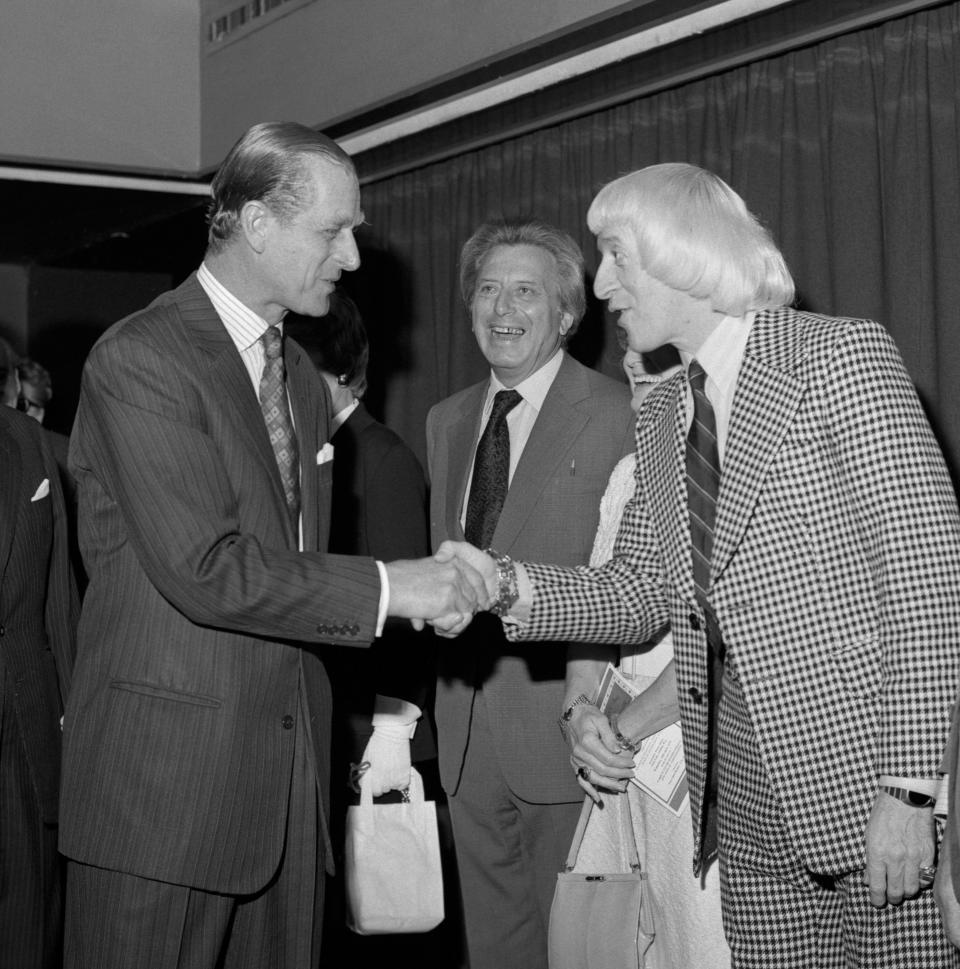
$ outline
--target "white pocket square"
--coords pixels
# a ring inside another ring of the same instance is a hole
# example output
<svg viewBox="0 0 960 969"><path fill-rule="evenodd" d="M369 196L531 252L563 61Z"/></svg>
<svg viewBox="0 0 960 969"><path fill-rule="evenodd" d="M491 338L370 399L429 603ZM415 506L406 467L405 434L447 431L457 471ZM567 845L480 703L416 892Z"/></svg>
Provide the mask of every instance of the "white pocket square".
<svg viewBox="0 0 960 969"><path fill-rule="evenodd" d="M41 483L37 489L36 492L31 499L31 502L35 502L48 496L50 491L49 480L45 478Z"/></svg>
<svg viewBox="0 0 960 969"><path fill-rule="evenodd" d="M334 448L331 443L327 442L323 446L317 453L316 460L316 464L319 465L332 461L334 457Z"/></svg>

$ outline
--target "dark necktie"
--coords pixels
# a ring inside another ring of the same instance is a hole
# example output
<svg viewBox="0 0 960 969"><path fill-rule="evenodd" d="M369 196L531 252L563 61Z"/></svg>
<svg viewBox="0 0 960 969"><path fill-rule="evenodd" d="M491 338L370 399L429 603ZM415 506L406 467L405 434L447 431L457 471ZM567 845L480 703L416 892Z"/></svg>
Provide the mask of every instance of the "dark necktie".
<svg viewBox="0 0 960 969"><path fill-rule="evenodd" d="M285 385L285 375L281 334L277 326L269 326L260 339L264 349L265 359L259 390L259 397L265 422L277 462L294 530L297 531L300 511L299 466L298 448L289 408Z"/></svg>
<svg viewBox="0 0 960 969"><path fill-rule="evenodd" d="M705 392L706 372L695 359L688 366L688 379L693 393L694 413L686 444L686 473L693 573L697 598L706 616L708 649L708 744L704 799L702 807L702 856L705 864L717 853L717 738L719 705L722 694L724 649L718 624L708 597L710 582L710 566L716 517L716 507L720 484L720 463L714 410Z"/></svg>
<svg viewBox="0 0 960 969"><path fill-rule="evenodd" d="M467 541L480 548L488 547L492 539L508 489L510 454L509 432L506 420L507 413L523 399L516 390L501 390L496 393L491 414L477 446L465 524L465 536Z"/></svg>
<svg viewBox="0 0 960 969"><path fill-rule="evenodd" d="M714 411L705 393L706 372L696 360L691 360L688 370L688 377L693 394L694 413L686 444L686 474L691 537L693 574L698 596L705 602L710 582L710 564L716 515L716 506L720 482L720 464Z"/></svg>

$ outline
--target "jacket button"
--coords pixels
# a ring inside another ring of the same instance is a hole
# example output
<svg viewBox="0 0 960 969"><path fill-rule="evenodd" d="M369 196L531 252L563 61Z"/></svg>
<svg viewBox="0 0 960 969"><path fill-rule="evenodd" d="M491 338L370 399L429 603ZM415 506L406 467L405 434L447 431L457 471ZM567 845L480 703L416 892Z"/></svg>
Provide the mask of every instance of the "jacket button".
<svg viewBox="0 0 960 969"><path fill-rule="evenodd" d="M329 630L326 624L321 624L316 627L316 630L319 634L324 635L329 633Z"/></svg>
<svg viewBox="0 0 960 969"><path fill-rule="evenodd" d="M701 705L703 702L703 696L701 692L698 688L694 687L690 687L688 690L688 694L696 704Z"/></svg>
<svg viewBox="0 0 960 969"><path fill-rule="evenodd" d="M293 728L294 724L294 720L293 716L289 715L285 715L281 721L283 728L289 730Z"/></svg>
<svg viewBox="0 0 960 969"><path fill-rule="evenodd" d="M702 624L700 618L695 612L691 612L688 617L688 621L691 628L696 631L700 631Z"/></svg>

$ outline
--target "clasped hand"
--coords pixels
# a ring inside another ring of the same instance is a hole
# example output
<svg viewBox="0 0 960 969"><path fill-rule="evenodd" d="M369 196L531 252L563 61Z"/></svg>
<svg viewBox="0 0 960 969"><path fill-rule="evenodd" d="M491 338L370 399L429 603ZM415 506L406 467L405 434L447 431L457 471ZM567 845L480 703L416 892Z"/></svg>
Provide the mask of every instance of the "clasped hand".
<svg viewBox="0 0 960 969"><path fill-rule="evenodd" d="M390 591L388 615L410 619L415 628L421 629L429 622L440 635L451 637L458 635L470 622L475 612L488 609L495 599L497 588L496 566L491 557L467 543L444 542L433 558L394 561L386 565Z"/></svg>
<svg viewBox="0 0 960 969"><path fill-rule="evenodd" d="M567 722L565 734L571 749L570 763L577 773L578 783L597 804L603 806L598 789L620 792L625 792L629 780L633 775L633 755L620 746L606 716L593 704L581 704L573 708L570 718Z"/></svg>

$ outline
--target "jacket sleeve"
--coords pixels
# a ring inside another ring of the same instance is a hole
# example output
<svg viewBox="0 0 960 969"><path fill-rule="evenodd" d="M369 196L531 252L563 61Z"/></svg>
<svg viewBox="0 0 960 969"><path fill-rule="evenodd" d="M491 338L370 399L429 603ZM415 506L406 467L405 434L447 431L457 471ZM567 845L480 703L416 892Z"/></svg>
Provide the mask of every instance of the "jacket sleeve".
<svg viewBox="0 0 960 969"><path fill-rule="evenodd" d="M337 642L338 634L323 623L323 617L350 615L359 628L345 642L371 642L375 630L380 583L373 559L300 552L270 546L241 524L241 515L254 519L257 503L271 500L264 480L252 466L243 472L243 481L232 481L210 427L216 410L210 399L217 389L204 386L201 369L183 366L142 337L129 336L122 330L95 346L86 366L76 429L75 461L82 473L92 475L102 490L104 502L116 504L139 565L158 592L194 623L260 636L312 642Z"/></svg>

